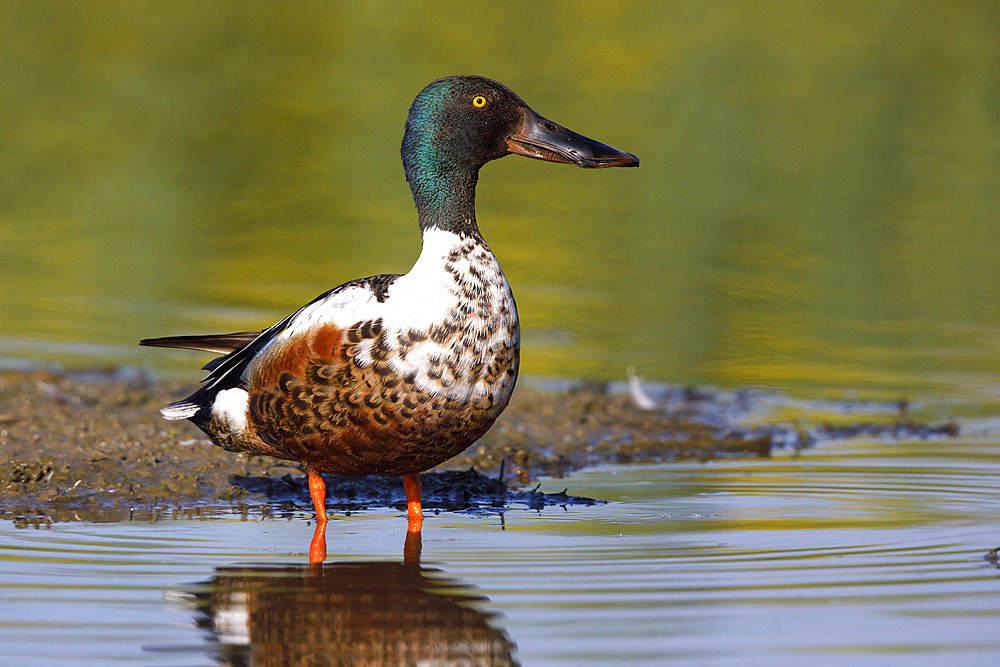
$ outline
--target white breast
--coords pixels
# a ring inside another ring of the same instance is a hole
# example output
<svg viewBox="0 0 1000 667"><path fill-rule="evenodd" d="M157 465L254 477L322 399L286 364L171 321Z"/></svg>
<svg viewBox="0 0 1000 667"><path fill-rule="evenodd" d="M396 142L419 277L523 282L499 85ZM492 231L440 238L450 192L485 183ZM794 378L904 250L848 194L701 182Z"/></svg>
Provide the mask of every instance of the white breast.
<svg viewBox="0 0 1000 667"><path fill-rule="evenodd" d="M513 388L514 377L503 377L491 386L479 379L469 377L468 371L481 363L486 364L513 348L516 362L519 334L516 306L508 283L497 261L484 242L478 238L464 238L447 231L429 229L424 232L422 252L411 271L393 281L381 302L367 286L351 286L303 309L276 339L286 339L322 323L333 323L345 328L364 321L381 319L387 345L391 351L389 362L393 369L403 375L412 375L421 391L467 401L489 393L508 395ZM409 331L429 335L417 345L407 344ZM365 347L370 341L360 346L358 360L363 364L372 362ZM453 332L444 338L443 330Z"/></svg>

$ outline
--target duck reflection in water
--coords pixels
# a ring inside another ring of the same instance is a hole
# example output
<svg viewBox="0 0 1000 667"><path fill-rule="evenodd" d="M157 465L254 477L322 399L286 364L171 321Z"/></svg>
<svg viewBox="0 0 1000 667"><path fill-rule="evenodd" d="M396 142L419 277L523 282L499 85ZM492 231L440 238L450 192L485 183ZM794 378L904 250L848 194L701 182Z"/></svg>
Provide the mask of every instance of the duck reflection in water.
<svg viewBox="0 0 1000 667"><path fill-rule="evenodd" d="M212 634L215 658L222 665L396 665L431 664L515 665L514 645L503 630L492 625L493 615L480 609L489 600L467 584L446 576L441 570L422 567L419 561L420 535L410 533L407 540L403 562L353 561L298 566L283 564L220 567L213 578L199 586L186 601L197 607L197 624Z"/></svg>

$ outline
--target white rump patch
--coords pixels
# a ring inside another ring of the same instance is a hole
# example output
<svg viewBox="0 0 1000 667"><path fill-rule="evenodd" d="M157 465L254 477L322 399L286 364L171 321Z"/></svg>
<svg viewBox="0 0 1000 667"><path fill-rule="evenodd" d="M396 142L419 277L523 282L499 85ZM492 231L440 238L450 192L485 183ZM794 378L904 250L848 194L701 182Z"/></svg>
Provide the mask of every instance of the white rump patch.
<svg viewBox="0 0 1000 667"><path fill-rule="evenodd" d="M231 388L218 392L212 406L212 415L229 426L231 432L238 433L245 429L247 423L248 401L248 393L240 388Z"/></svg>

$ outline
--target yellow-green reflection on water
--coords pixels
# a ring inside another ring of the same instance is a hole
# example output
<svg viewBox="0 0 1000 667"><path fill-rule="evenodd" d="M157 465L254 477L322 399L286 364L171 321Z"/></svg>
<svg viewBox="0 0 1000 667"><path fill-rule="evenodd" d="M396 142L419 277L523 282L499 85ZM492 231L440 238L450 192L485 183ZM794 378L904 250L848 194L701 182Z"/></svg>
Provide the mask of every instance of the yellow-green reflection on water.
<svg viewBox="0 0 1000 667"><path fill-rule="evenodd" d="M646 378L666 381L771 386L793 391L859 390L869 394L966 394L996 401L1000 330L1000 77L1000 5L902 3L533 3L530 10L496 3L273 3L249 9L244 3L5 3L0 20L0 357L184 367L192 358L132 348L140 336L259 328L336 284L365 274L406 271L418 252L415 217L397 154L407 105L424 83L443 74L477 72L503 80L546 116L642 157L641 169L589 172L510 157L482 170L479 222L514 287L525 329L524 374L613 379L634 363Z"/></svg>

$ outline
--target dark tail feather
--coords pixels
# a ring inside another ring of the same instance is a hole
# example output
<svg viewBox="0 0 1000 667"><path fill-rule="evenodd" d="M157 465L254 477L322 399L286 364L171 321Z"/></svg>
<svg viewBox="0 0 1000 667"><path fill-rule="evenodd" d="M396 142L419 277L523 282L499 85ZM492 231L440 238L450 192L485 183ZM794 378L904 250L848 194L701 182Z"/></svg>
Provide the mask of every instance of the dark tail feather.
<svg viewBox="0 0 1000 667"><path fill-rule="evenodd" d="M138 343L144 346L190 349L225 355L243 347L255 339L261 334L262 330L254 331L212 335L171 336L167 337L144 339Z"/></svg>

